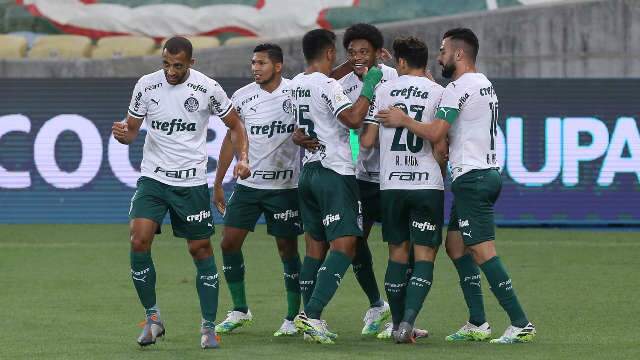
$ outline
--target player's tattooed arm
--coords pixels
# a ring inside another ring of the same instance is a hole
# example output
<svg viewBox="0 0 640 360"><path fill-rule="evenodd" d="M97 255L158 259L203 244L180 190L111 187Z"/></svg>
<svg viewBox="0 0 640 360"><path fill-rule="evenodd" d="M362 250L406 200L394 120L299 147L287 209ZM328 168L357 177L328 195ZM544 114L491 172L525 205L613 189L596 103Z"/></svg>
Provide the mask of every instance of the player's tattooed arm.
<svg viewBox="0 0 640 360"><path fill-rule="evenodd" d="M368 122L364 124L359 137L360 145L368 149L374 147L378 141L379 126L380 125Z"/></svg>
<svg viewBox="0 0 640 360"><path fill-rule="evenodd" d="M433 121L428 123L420 122L416 121L397 107L389 107L388 109L379 111L375 117L379 120L383 126L392 128L403 127L414 133L416 135L432 143L437 143L443 140L446 136L451 125L445 120L437 118Z"/></svg>
<svg viewBox="0 0 640 360"><path fill-rule="evenodd" d="M232 144L238 161L237 162L233 173L234 177L239 177L242 179L249 177L251 173L248 162L248 138L243 123L235 109L232 109L222 120L229 129L230 136L230 140Z"/></svg>
<svg viewBox="0 0 640 360"><path fill-rule="evenodd" d="M220 214L224 214L226 207L223 186L223 180L233 159L234 154L230 131L227 131L222 143L218 159L216 173L213 190L213 202Z"/></svg>
<svg viewBox="0 0 640 360"><path fill-rule="evenodd" d="M126 122L114 122L112 128L112 133L115 139L119 142L126 145L130 144L134 141L138 134L143 120L132 116L128 115Z"/></svg>

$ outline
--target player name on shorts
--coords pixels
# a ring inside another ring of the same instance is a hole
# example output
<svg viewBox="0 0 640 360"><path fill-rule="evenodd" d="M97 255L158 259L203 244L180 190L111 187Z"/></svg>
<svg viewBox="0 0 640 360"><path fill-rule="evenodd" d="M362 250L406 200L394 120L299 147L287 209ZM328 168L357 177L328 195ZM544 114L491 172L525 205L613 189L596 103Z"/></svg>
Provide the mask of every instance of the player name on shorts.
<svg viewBox="0 0 640 360"><path fill-rule="evenodd" d="M394 89L390 91L390 96L394 97L398 97L400 96L406 98L404 99L408 99L411 97L415 97L425 99L429 98L428 97L429 92L424 92L413 86L409 86L411 87L400 89Z"/></svg>
<svg viewBox="0 0 640 360"><path fill-rule="evenodd" d="M290 134L294 132L295 128L295 124L285 124L280 121L274 121L269 125L250 125L250 135L267 135L267 138L271 138L275 134Z"/></svg>
<svg viewBox="0 0 640 360"><path fill-rule="evenodd" d="M151 124L152 129L158 130L166 132L167 135L171 135L175 132L181 132L185 131L194 132L196 131L196 123L189 123L185 122L181 119L172 119L171 122L152 121Z"/></svg>

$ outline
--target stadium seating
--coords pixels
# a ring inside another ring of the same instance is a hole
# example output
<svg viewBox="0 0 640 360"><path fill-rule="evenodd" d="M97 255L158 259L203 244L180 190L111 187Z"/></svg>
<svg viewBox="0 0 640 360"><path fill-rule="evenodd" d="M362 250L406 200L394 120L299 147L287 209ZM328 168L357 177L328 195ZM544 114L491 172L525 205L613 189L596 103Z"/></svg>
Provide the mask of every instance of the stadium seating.
<svg viewBox="0 0 640 360"><path fill-rule="evenodd" d="M109 37L100 38L92 52L91 57L97 59L101 59L127 57L143 56L151 54L155 48L155 41L150 38L139 36L109 36Z"/></svg>
<svg viewBox="0 0 640 360"><path fill-rule="evenodd" d="M0 35L0 59L16 59L24 57L26 53L27 47L27 41L24 37L13 35Z"/></svg>
<svg viewBox="0 0 640 360"><path fill-rule="evenodd" d="M62 59L66 59L88 57L91 49L91 41L88 37L76 35L51 35L47 36L42 36L37 38L28 54L28 58L39 59L55 58Z"/></svg>
<svg viewBox="0 0 640 360"><path fill-rule="evenodd" d="M253 44L258 44L263 41L264 41L264 39L259 37L232 37L234 38L230 38L224 42L224 46L244 45Z"/></svg>

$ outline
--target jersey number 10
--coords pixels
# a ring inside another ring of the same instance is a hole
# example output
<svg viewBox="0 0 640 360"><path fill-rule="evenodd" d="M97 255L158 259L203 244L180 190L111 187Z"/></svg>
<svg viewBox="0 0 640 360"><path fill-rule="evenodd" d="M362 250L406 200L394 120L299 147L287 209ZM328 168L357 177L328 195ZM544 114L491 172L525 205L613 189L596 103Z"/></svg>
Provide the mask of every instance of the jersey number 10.
<svg viewBox="0 0 640 360"><path fill-rule="evenodd" d="M406 151L408 149L413 153L417 153L423 149L423 139L417 136L404 128L396 128L396 129L391 147L391 151ZM398 107L408 114L409 110L416 114L412 117L417 121L421 122L423 113L425 106L411 105L408 110L406 105L402 103L398 103L393 106ZM406 143L401 143L402 138L405 131L406 131Z"/></svg>

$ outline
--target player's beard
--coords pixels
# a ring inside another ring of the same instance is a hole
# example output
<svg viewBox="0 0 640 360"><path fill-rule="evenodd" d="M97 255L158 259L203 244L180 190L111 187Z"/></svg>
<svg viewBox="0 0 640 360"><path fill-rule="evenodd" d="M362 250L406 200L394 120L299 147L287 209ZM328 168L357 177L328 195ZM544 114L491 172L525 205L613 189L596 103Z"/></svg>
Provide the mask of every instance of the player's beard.
<svg viewBox="0 0 640 360"><path fill-rule="evenodd" d="M453 62L446 64L442 65L442 73L441 71L442 77L447 78L447 79L452 77L456 70L456 66L454 62Z"/></svg>
<svg viewBox="0 0 640 360"><path fill-rule="evenodd" d="M263 78L259 81L256 81L256 83L260 85L264 85L269 83L274 80L275 76L275 72L272 72L270 77L269 77L265 79L264 76L261 77ZM261 74L263 75L265 74Z"/></svg>

